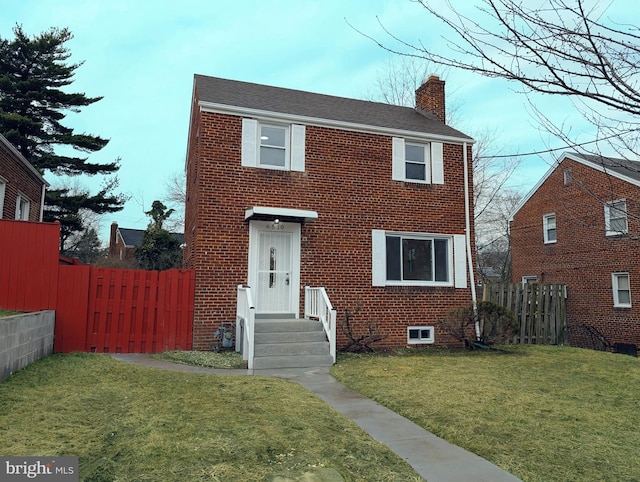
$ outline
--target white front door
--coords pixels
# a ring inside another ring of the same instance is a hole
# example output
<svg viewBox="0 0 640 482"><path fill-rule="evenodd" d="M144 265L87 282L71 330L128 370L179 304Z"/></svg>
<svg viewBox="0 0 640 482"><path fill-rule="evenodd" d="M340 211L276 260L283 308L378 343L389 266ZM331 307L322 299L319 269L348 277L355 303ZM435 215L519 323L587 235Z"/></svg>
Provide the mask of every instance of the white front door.
<svg viewBox="0 0 640 482"><path fill-rule="evenodd" d="M252 290L257 314L294 314L298 317L299 289L300 249L300 224L292 223L265 221L250 221L249 273L248 277L250 286Z"/></svg>

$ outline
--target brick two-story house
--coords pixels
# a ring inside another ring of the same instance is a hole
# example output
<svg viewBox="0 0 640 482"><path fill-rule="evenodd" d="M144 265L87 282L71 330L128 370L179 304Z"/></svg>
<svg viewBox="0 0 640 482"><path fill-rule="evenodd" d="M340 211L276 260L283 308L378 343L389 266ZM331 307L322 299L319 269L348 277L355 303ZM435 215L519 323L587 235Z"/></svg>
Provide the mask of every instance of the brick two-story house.
<svg viewBox="0 0 640 482"><path fill-rule="evenodd" d="M583 347L586 334L612 346L616 343L640 345L640 303L634 302L640 277L640 162L568 153L559 158L559 162L550 169L517 207L510 223L513 282L559 283L567 285L567 337L570 344Z"/></svg>
<svg viewBox="0 0 640 482"><path fill-rule="evenodd" d="M209 349L214 332L222 322L235 322L237 285L250 286L257 316L302 318L306 286L324 287L337 313L337 349L349 342L340 326L348 313L353 332L364 333L375 326L383 339L376 346L403 346L415 343L451 344L456 342L436 325L451 310L471 303L470 260L474 259L469 240L473 238L471 138L445 124L444 82L434 75L416 91L416 109L197 75L194 82L186 171L187 191L185 239L185 267L196 269L194 349Z"/></svg>
<svg viewBox="0 0 640 482"><path fill-rule="evenodd" d="M42 221L45 190L48 184L43 177L4 136L0 135L0 219L15 219L33 221Z"/></svg>

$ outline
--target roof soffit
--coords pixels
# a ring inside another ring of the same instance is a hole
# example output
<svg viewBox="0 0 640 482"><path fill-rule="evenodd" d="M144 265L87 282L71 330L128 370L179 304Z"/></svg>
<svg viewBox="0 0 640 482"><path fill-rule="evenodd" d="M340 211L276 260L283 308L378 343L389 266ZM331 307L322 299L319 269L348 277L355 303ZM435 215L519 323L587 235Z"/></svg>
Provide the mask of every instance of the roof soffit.
<svg viewBox="0 0 640 482"><path fill-rule="evenodd" d="M475 140L471 138L447 136L420 131L397 129L365 124L353 123L329 119L325 119L292 114L280 113L236 106L231 106L203 101L199 101L199 105L202 112L210 112L252 117L260 120L269 121L277 121L291 123L295 123L366 133L370 133L380 135L404 137L435 141L440 141L455 144L474 144Z"/></svg>

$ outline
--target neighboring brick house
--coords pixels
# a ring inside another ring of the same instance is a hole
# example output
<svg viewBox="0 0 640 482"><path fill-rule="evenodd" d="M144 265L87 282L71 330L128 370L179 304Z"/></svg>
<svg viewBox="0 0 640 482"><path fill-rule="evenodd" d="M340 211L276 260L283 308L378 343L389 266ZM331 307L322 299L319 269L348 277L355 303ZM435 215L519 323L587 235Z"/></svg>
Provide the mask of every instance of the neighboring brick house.
<svg viewBox="0 0 640 482"><path fill-rule="evenodd" d="M18 151L4 136L0 135L0 219L15 219L33 221L42 221L45 190L49 185L42 176Z"/></svg>
<svg viewBox="0 0 640 482"><path fill-rule="evenodd" d="M349 312L353 330L364 334L374 323L384 338L376 346L397 347L417 343L459 344L436 324L452 310L472 303L472 283L469 279L469 257L476 259L468 240L473 238L471 138L445 124L444 82L434 75L416 91L417 109L195 75L186 168L187 192L185 238L185 267L196 270L194 349L209 349L214 332L221 323L236 321L236 286L251 286L257 314L300 318L304 312L304 286L324 287L337 313L338 326ZM338 328L338 349L347 344L347 336Z"/></svg>
<svg viewBox="0 0 640 482"><path fill-rule="evenodd" d="M109 257L115 259L122 261L134 261L135 249L141 242L146 230L126 228L120 228L115 221L111 225L109 247ZM171 233L182 245L184 239L183 234L179 233Z"/></svg>
<svg viewBox="0 0 640 482"><path fill-rule="evenodd" d="M640 345L640 302L636 303L640 287L640 162L569 153L562 156L557 164L551 168L517 207L511 221L511 247L513 282L561 283L567 286L567 310L568 342L575 346L583 346L585 332L602 334L610 344L620 343Z"/></svg>

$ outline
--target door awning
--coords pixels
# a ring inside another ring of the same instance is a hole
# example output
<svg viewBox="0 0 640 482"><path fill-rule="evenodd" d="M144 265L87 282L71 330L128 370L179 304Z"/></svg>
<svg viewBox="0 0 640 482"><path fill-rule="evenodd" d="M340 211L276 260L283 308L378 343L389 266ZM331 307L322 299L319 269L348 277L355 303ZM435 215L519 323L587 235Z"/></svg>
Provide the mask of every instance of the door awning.
<svg viewBox="0 0 640 482"><path fill-rule="evenodd" d="M318 213L314 211L308 210L258 206L255 206L245 209L245 220L269 220L276 219L301 222L309 222L318 219Z"/></svg>

